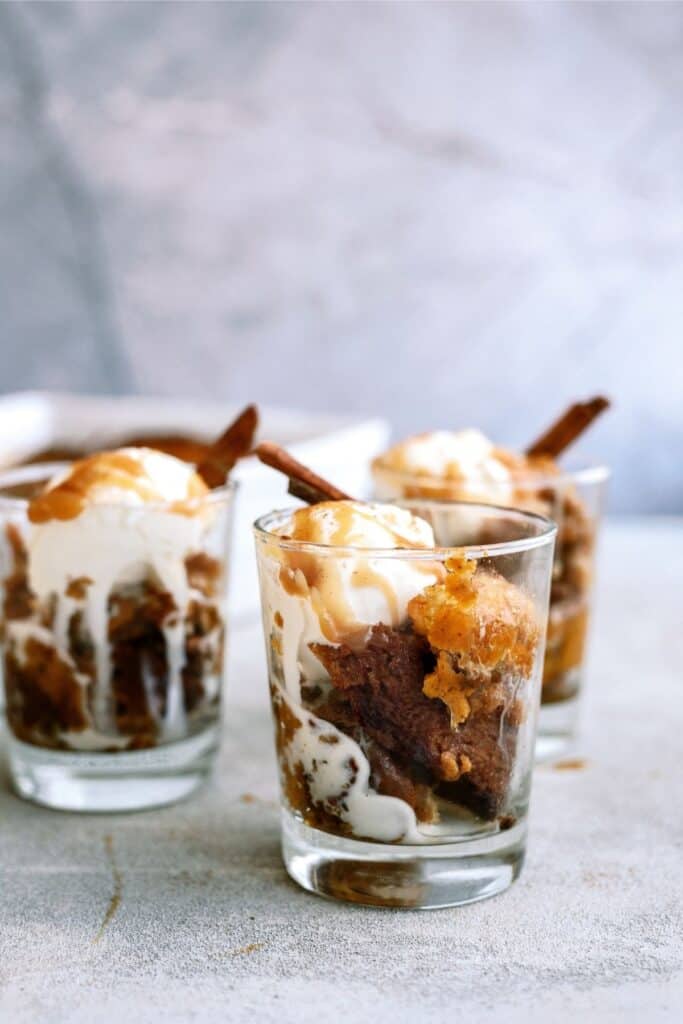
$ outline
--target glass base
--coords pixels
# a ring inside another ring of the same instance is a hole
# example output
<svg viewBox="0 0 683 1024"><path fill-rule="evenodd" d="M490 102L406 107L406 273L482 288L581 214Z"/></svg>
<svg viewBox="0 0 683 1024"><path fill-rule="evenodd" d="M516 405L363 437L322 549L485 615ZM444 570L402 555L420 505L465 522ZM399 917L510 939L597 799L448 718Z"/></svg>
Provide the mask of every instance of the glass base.
<svg viewBox="0 0 683 1024"><path fill-rule="evenodd" d="M132 811L164 806L188 797L209 775L218 746L220 727L216 724L187 739L155 748L111 754L57 751L25 744L8 735L8 753L10 773L15 792L24 799L54 809L82 812L111 812Z"/></svg>
<svg viewBox="0 0 683 1024"><path fill-rule="evenodd" d="M458 906L489 898L507 889L520 873L523 863L526 839L526 825L524 821L503 832L462 842L419 846L409 846L372 843L340 838L305 825L286 811L282 813L282 849L285 866L291 878L306 890L325 897L374 907L428 909Z"/></svg>
<svg viewBox="0 0 683 1024"><path fill-rule="evenodd" d="M544 763L567 755L575 750L577 741L579 718L579 697L575 696L567 700L541 704L539 712L535 756L536 763Z"/></svg>

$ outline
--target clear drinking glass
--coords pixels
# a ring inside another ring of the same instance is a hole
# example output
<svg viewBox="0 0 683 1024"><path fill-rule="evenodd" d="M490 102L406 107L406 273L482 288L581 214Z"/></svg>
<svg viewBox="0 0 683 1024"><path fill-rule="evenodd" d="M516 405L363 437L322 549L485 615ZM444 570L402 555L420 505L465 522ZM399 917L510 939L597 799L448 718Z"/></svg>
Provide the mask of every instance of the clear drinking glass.
<svg viewBox="0 0 683 1024"><path fill-rule="evenodd" d="M132 810L167 804L189 795L209 773L218 747L221 691L223 687L227 576L234 485L180 503L150 503L134 507L114 503L97 506L97 523L85 521L83 515L36 525L28 517L29 501L55 474L69 467L52 464L25 467L0 477L0 626L10 774L19 796L58 809L84 811ZM65 582L52 588L52 578Z"/></svg>
<svg viewBox="0 0 683 1024"><path fill-rule="evenodd" d="M480 479L448 480L396 471L383 465L381 456L373 464L375 492L379 500L396 500L415 512L415 499L429 498L445 501L485 501L532 511L552 519L558 525L553 572L536 755L539 762L566 754L574 745L578 734L580 699L586 673L587 640L592 604L597 536L603 510L609 471L601 465L579 464L548 475L537 472L516 473L512 484Z"/></svg>
<svg viewBox="0 0 683 1024"><path fill-rule="evenodd" d="M369 905L422 908L464 904L502 892L517 876L523 861L555 530L549 520L532 514L482 505L422 503L418 513L434 525L441 547L426 549L336 547L291 540L279 535L292 512L274 512L256 521L255 533L282 802L282 848L286 870L302 887L323 895ZM352 609L355 627L343 637L334 631L338 607ZM477 537L496 534L497 542L480 545Z"/></svg>

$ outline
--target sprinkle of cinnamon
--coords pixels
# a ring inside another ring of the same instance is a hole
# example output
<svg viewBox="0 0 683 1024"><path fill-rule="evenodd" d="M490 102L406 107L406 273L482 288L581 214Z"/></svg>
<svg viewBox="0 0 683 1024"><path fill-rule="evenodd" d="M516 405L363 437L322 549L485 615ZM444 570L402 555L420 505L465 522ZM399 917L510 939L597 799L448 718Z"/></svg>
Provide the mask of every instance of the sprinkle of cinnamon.
<svg viewBox="0 0 683 1024"><path fill-rule="evenodd" d="M222 486L239 459L247 455L252 451L254 438L258 425L258 411L255 405L248 405L216 441L210 445L197 468L197 473L211 489Z"/></svg>
<svg viewBox="0 0 683 1024"><path fill-rule="evenodd" d="M598 416L610 406L609 400L601 395L586 402L574 403L538 438L526 449L526 454L531 457L544 455L556 458L570 446L592 423Z"/></svg>
<svg viewBox="0 0 683 1024"><path fill-rule="evenodd" d="M289 480L288 490L290 494L303 500L309 504L313 504L330 500L353 500L346 493L327 481L299 462L281 447L272 442L264 441L259 444L256 449L256 455L263 463L285 475Z"/></svg>

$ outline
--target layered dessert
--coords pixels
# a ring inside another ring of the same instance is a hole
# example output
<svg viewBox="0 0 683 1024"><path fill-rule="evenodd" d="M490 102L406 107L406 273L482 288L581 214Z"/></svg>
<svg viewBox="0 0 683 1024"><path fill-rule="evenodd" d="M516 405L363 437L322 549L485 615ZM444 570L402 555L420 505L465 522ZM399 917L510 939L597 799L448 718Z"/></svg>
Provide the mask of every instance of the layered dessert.
<svg viewBox="0 0 683 1024"><path fill-rule="evenodd" d="M542 444L537 444L523 454L497 446L478 430L467 429L460 431L436 431L411 437L390 449L373 462L373 471L377 497L412 500L430 499L485 502L532 511L553 519L558 525L547 637L542 696L544 704L567 700L576 696L584 655L593 576L594 554L599 507L593 495L582 491L578 478L564 472L556 457ZM495 532L472 539L483 542L499 539Z"/></svg>
<svg viewBox="0 0 683 1024"><path fill-rule="evenodd" d="M114 752L151 747L191 736L216 721L223 673L228 500L212 492L193 466L170 455L139 446L95 454L71 465L39 489L29 501L11 501L5 510L2 543L2 638L7 719L14 737L26 743L60 750Z"/></svg>
<svg viewBox="0 0 683 1024"><path fill-rule="evenodd" d="M544 622L530 593L498 572L493 558L476 560L464 549L436 550L432 525L402 508L346 500L318 501L314 505L267 517L256 536L282 792L289 811L307 825L341 836L377 842L414 844L443 841L455 830L507 829L523 810L533 736L533 711Z"/></svg>

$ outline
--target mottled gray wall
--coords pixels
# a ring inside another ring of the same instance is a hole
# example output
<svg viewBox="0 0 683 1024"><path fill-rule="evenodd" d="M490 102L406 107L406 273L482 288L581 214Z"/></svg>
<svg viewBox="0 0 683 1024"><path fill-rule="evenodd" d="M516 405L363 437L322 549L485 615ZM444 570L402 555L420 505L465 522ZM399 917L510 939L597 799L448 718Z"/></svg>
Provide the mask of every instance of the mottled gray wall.
<svg viewBox="0 0 683 1024"><path fill-rule="evenodd" d="M481 424L500 441L524 441L568 399L604 389L615 398L616 410L592 435L590 446L614 464L613 508L683 511L681 380L683 297L683 6L651 4L49 4L0 5L0 254L2 390L37 386L99 391L141 391L250 398L302 407L385 414L402 432L439 424Z"/></svg>

